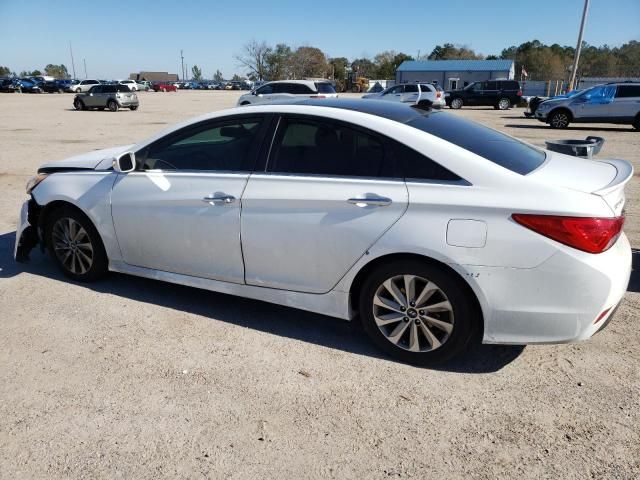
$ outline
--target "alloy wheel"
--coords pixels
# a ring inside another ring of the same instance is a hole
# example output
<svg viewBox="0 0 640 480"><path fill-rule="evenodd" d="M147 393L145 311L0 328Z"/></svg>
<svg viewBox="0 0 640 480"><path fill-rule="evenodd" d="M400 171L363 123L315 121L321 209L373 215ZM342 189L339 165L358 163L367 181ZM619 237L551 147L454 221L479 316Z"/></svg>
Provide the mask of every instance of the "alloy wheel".
<svg viewBox="0 0 640 480"><path fill-rule="evenodd" d="M380 285L373 296L373 318L380 331L389 342L398 347L411 352L428 352L438 349L447 342L454 328L454 315L452 305L444 292L433 282L423 277L412 275L400 275L389 278Z"/></svg>
<svg viewBox="0 0 640 480"><path fill-rule="evenodd" d="M82 225L72 218L66 217L62 217L57 220L53 226L52 232L53 246L56 255L65 269L74 274L81 275L90 270L93 264L94 256L94 252L90 237Z"/></svg>
<svg viewBox="0 0 640 480"><path fill-rule="evenodd" d="M453 100L452 100L451 104L452 108L456 109L460 109L462 107L463 103L461 99L457 98Z"/></svg>
<svg viewBox="0 0 640 480"><path fill-rule="evenodd" d="M567 114L562 112L561 112L554 114L554 115L551 120L551 125L555 128L565 128L568 124L569 122Z"/></svg>

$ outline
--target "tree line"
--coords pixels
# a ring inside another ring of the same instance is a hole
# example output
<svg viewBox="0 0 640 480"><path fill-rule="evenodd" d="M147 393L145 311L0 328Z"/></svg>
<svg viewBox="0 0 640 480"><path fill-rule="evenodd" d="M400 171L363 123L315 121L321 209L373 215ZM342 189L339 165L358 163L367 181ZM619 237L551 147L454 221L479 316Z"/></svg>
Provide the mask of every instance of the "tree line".
<svg viewBox="0 0 640 480"><path fill-rule="evenodd" d="M516 65L516 75L520 76L523 66L530 80L564 79L568 77L575 56L575 48L558 44L546 45L538 40L534 40L506 48L498 55L483 56L468 46L449 43L435 46L428 55L414 57L406 53L390 50L379 53L372 58L355 58L350 60L345 57L330 57L318 48L307 46L293 48L285 44L271 45L253 40L243 46L242 50L234 56L240 67L244 68L249 78L253 80L274 80L322 77L343 81L348 71L372 79L394 79L396 69L404 60L488 59L505 59L514 60ZM602 46L597 47L584 42L578 72L578 76L601 77L640 77L640 42L632 40L619 47Z"/></svg>
<svg viewBox="0 0 640 480"><path fill-rule="evenodd" d="M372 79L394 79L396 69L404 60L485 59L505 59L514 60L516 65L516 77L520 76L523 66L528 75L527 80L567 79L574 59L575 48L557 44L547 45L537 40L530 41L503 49L499 55L484 56L468 46L449 43L435 46L428 55L414 57L406 53L391 50L381 52L370 58L365 57L350 59L343 57L330 57L317 47L305 46L294 48L283 43L272 46L263 41L251 40L234 57L250 80L272 80L314 78L329 78L343 83L348 72ZM619 47L583 45L578 72L578 77L640 77L640 42L632 40ZM44 74L58 78L71 78L65 65L48 64L44 69ZM197 81L203 78L202 70L196 65L192 69L193 79ZM0 66L0 76L16 75L8 67ZM19 76L34 76L43 75L40 70L20 72ZM218 69L212 79L223 82L223 74ZM244 80L242 76L234 75L233 80Z"/></svg>

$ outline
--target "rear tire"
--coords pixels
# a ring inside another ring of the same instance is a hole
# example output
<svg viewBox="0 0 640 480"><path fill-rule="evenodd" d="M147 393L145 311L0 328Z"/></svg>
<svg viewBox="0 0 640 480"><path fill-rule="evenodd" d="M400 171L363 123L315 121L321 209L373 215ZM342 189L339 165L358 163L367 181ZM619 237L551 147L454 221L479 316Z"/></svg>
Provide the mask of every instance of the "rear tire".
<svg viewBox="0 0 640 480"><path fill-rule="evenodd" d="M130 108L129 106L130 110L134 111L138 109L138 106L131 106Z"/></svg>
<svg viewBox="0 0 640 480"><path fill-rule="evenodd" d="M112 112L116 112L118 109L118 105L115 101L111 100L110 100L107 105L108 109Z"/></svg>
<svg viewBox="0 0 640 480"><path fill-rule="evenodd" d="M77 281L86 282L95 280L105 275L108 270L108 259L100 235L88 217L74 207L64 206L53 211L45 221L45 237L48 249L51 255L64 275Z"/></svg>
<svg viewBox="0 0 640 480"><path fill-rule="evenodd" d="M549 117L549 124L551 128L556 129L563 129L567 128L570 123L570 118L568 113L564 110L559 110L551 113Z"/></svg>
<svg viewBox="0 0 640 480"><path fill-rule="evenodd" d="M388 354L404 362L424 366L436 364L448 360L465 349L473 335L477 326L475 304L464 284L450 272L439 266L413 261L403 260L382 265L367 278L361 289L359 309L364 329L375 345Z"/></svg>
<svg viewBox="0 0 640 480"><path fill-rule="evenodd" d="M75 93L81 93L81 88L77 88L75 91L77 92Z"/></svg>
<svg viewBox="0 0 640 480"><path fill-rule="evenodd" d="M460 109L464 104L463 100L460 98L455 98L453 99L452 99L450 104L450 108L455 109Z"/></svg>
<svg viewBox="0 0 640 480"><path fill-rule="evenodd" d="M640 114L638 114L635 119L633 125L633 126L636 131L640 131Z"/></svg>

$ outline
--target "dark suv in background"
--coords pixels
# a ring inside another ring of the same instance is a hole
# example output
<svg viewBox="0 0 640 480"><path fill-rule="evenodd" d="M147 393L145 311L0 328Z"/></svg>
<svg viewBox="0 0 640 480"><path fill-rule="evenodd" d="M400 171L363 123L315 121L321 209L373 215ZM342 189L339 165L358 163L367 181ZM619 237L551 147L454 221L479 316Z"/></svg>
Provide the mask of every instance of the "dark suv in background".
<svg viewBox="0 0 640 480"><path fill-rule="evenodd" d="M463 89L450 90L445 92L445 102L451 108L458 109L465 105L470 106L492 106L496 109L505 110L518 103L522 95L522 91L518 82L514 80L490 80L488 81L476 82L472 83Z"/></svg>

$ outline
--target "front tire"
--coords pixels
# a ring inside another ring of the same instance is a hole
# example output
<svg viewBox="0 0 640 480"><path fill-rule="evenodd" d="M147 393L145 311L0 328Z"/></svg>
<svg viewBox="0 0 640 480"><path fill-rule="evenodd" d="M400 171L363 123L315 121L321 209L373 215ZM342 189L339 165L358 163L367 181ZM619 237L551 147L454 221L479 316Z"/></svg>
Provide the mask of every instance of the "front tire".
<svg viewBox="0 0 640 480"><path fill-rule="evenodd" d="M83 102L79 99L75 99L73 104L75 109L79 111L81 110L85 110L86 108Z"/></svg>
<svg viewBox="0 0 640 480"><path fill-rule="evenodd" d="M65 206L54 210L45 221L45 237L50 253L63 273L72 279L84 282L93 281L105 275L108 270L108 261L103 244L97 230L87 216L74 208Z"/></svg>
<svg viewBox="0 0 640 480"><path fill-rule="evenodd" d="M451 100L450 108L455 109L460 109L463 105L464 103L462 99L460 98L455 98Z"/></svg>
<svg viewBox="0 0 640 480"><path fill-rule="evenodd" d="M567 128L570 123L570 119L569 115L566 111L562 110L557 111L552 113L549 118L549 124L551 128L556 129L563 129Z"/></svg>
<svg viewBox="0 0 640 480"><path fill-rule="evenodd" d="M497 107L497 109L502 110L506 110L510 108L511 106L511 102L509 98L503 97L498 100Z"/></svg>
<svg viewBox="0 0 640 480"><path fill-rule="evenodd" d="M469 292L458 278L444 268L429 264L412 261L398 261L381 266L371 274L362 287L359 306L364 330L378 347L390 355L404 362L424 366L436 364L451 358L465 349L473 335L476 323L474 318L475 308Z"/></svg>

